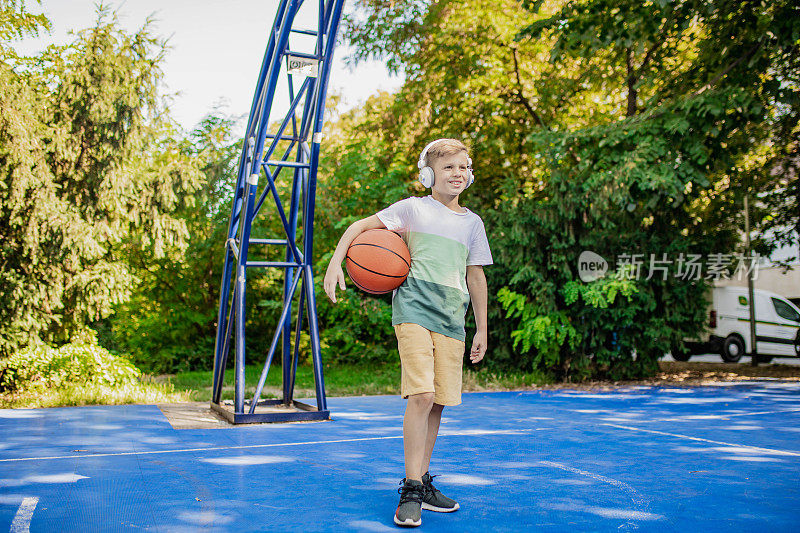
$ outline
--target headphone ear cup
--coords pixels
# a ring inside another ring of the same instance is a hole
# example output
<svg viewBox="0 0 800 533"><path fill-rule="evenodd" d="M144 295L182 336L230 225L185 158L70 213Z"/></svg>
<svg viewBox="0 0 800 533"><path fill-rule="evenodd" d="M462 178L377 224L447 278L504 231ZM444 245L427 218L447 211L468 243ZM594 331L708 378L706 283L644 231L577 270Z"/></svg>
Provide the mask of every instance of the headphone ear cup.
<svg viewBox="0 0 800 533"><path fill-rule="evenodd" d="M434 184L434 172L432 168L428 166L424 166L426 167L421 168L419 174L419 181L424 187L429 188Z"/></svg>
<svg viewBox="0 0 800 533"><path fill-rule="evenodd" d="M474 175L471 169L469 169L468 172L468 180L465 189L470 187L473 184L474 180Z"/></svg>

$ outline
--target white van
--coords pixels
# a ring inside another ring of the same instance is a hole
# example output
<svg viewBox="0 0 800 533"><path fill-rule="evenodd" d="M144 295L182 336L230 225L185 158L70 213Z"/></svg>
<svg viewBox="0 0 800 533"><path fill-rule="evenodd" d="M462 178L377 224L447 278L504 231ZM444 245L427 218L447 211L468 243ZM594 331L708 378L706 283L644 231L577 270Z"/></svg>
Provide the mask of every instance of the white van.
<svg viewBox="0 0 800 533"><path fill-rule="evenodd" d="M708 313L708 329L700 339L695 339L684 342L686 350L681 354L673 354L673 358L680 361L687 361L692 355L708 353L719 353L725 362L737 362L743 354L751 354L750 314L748 289L743 287L729 287L714 287L712 295L712 303ZM756 346L760 361L767 362L776 356L787 357L800 356L800 310L787 299L769 291L755 290Z"/></svg>

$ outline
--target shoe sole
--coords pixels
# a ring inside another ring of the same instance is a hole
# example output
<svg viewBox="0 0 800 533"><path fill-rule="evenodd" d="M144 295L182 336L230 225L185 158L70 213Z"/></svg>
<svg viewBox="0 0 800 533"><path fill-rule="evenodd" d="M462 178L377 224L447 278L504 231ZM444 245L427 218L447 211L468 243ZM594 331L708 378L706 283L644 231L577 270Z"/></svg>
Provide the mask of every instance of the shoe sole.
<svg viewBox="0 0 800 533"><path fill-rule="evenodd" d="M394 523L399 526L404 527L416 527L420 526L422 522L421 518L415 522L410 518L405 521L400 521L395 513L394 518Z"/></svg>
<svg viewBox="0 0 800 533"><path fill-rule="evenodd" d="M438 512L446 513L453 512L461 508L457 502L454 507L450 508L445 508L434 506L430 504L423 502L420 507L424 510L428 510Z"/></svg>

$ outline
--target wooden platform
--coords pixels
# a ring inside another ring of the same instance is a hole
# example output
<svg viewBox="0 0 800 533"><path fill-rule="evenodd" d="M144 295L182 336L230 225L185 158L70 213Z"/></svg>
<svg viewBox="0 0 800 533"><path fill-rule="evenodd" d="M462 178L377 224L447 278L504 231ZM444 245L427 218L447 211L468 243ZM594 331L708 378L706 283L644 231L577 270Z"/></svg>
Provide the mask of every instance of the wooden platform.
<svg viewBox="0 0 800 533"><path fill-rule="evenodd" d="M225 428L232 426L227 419L211 409L208 402L188 402L184 403L162 404L157 405L174 429L202 429Z"/></svg>

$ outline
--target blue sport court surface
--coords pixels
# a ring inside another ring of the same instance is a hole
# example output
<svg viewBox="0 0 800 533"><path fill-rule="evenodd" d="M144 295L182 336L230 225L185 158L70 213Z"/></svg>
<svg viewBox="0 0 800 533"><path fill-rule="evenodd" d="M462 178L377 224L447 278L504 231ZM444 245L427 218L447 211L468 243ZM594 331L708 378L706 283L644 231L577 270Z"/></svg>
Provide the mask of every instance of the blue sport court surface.
<svg viewBox="0 0 800 533"><path fill-rule="evenodd" d="M607 392L564 390L464 394L463 405L446 409L431 468L437 487L460 502L461 510L447 515L424 511L421 531L628 531L779 532L800 531L800 382L754 381L689 388L630 387ZM405 401L392 396L329 399L333 421L175 430L158 406L138 405L0 411L0 533L4 531L277 531L399 531L392 521L403 464L401 426Z"/></svg>

